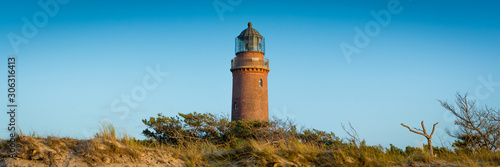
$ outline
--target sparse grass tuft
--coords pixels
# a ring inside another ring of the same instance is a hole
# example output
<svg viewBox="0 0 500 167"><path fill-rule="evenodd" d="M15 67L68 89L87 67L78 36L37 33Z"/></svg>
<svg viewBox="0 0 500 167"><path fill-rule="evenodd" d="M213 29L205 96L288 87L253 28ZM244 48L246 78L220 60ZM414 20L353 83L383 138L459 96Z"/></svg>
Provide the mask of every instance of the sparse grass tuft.
<svg viewBox="0 0 500 167"><path fill-rule="evenodd" d="M94 135L94 138L99 138L111 140L116 140L116 132L114 127L110 122L102 121L100 127L99 132Z"/></svg>

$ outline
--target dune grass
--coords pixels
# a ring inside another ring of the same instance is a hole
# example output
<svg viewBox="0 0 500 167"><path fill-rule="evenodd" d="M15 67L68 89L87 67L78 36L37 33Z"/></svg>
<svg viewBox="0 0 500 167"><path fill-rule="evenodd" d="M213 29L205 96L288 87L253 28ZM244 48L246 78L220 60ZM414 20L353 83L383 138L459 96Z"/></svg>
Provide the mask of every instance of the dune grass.
<svg viewBox="0 0 500 167"><path fill-rule="evenodd" d="M190 119L200 117L211 121L211 126L197 126L205 123L196 122L196 127L211 132L211 136L193 129L173 129L174 132L181 130L185 138L178 138L171 143L159 141L153 138L142 140L138 140L123 131L117 131L110 122L101 122L99 132L95 134L93 138L86 140L80 140L68 138L52 137L41 137L32 132L29 136L20 135L17 141L20 146L20 158L31 159L41 150L49 148L57 151L72 150L88 164L95 166L105 163L107 157L112 163L117 161L118 157L128 157L132 162L138 161L143 153L150 152L154 154L162 154L166 153L173 158L181 160L184 166L407 166L411 165L418 166L424 165L453 166L500 166L500 152L477 151L473 153L453 150L435 146L436 157L430 157L424 148L407 147L403 150L392 145L388 149L381 146L369 146L362 142L356 145L344 141L333 134L315 130L297 130L294 124L282 120L272 121L268 124L256 123L235 123L214 120L208 115L196 115L187 115ZM50 154L42 158L44 163L49 164L53 163L51 159L59 154ZM0 146L1 152L6 153L5 140ZM223 133L215 132L214 128L223 129ZM181 124L183 120L173 120Z"/></svg>

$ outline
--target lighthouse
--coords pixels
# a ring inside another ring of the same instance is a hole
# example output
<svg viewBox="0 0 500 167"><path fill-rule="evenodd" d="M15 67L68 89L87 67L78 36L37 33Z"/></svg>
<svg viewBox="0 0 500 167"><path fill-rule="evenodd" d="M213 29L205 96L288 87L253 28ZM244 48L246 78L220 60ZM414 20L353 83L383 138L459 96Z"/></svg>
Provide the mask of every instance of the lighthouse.
<svg viewBox="0 0 500 167"><path fill-rule="evenodd" d="M267 121L269 120L268 109L268 81L267 77L270 70L268 59L264 58L265 50L265 41L263 36L255 29L254 30L250 21L247 28L240 33L240 35L235 38L235 53L236 57L231 60L231 70L233 77L231 116L231 121L244 120L252 120Z"/></svg>

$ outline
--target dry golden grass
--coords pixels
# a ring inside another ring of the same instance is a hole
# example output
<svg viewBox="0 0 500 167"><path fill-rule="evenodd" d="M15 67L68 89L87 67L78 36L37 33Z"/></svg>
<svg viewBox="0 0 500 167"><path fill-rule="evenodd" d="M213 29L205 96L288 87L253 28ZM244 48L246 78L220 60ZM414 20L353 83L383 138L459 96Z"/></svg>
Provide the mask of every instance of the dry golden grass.
<svg viewBox="0 0 500 167"><path fill-rule="evenodd" d="M100 130L92 139L84 140L55 137L40 137L33 133L28 136L21 135L17 141L19 147L18 158L40 162L49 165L63 160L71 154L75 154L87 164L93 166L99 166L106 163L132 163L142 161L141 156L147 153L159 156L159 162L164 163L170 160L160 160L164 157L168 156L179 161L184 166L408 166L412 164L416 166L435 166L500 166L500 153L488 152L469 153L457 152L441 152L435 157L430 157L425 151L416 148L408 154L403 151L389 151L381 146L368 146L361 144L358 148L346 143L331 145L322 145L312 142L305 142L296 137L289 137L285 140L270 141L259 139L236 139L224 144L215 144L209 141L200 141L174 145L162 144L152 140L137 140L123 131L117 132L112 124L103 121L100 126ZM6 141L1 141L0 149L4 158L6 151Z"/></svg>

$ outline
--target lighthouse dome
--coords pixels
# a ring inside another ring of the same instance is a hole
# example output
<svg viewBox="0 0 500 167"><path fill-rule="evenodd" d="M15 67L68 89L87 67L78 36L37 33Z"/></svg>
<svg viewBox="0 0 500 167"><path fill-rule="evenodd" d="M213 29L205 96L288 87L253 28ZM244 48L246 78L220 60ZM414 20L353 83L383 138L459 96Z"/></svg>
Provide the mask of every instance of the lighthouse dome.
<svg viewBox="0 0 500 167"><path fill-rule="evenodd" d="M238 37L254 36L261 37L263 36L261 35L260 34L257 30L252 28L252 24L250 21L248 24L248 28L242 31Z"/></svg>

